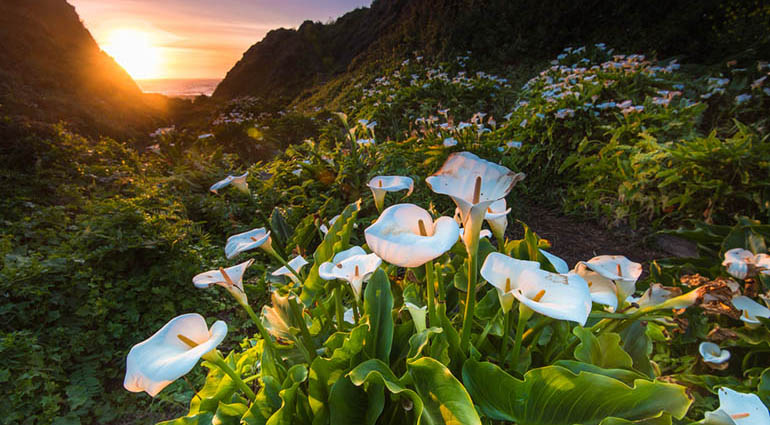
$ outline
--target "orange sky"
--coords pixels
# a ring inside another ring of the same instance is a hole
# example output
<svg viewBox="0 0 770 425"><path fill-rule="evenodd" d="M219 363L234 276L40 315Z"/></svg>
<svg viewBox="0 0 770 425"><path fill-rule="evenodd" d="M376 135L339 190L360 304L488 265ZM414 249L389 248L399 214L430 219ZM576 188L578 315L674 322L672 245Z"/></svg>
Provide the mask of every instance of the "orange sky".
<svg viewBox="0 0 770 425"><path fill-rule="evenodd" d="M327 22L357 7L368 6L372 0L282 0L278 1L256 0L69 0L101 47L113 56L135 78L222 78L250 46L262 39L269 30L280 27L295 28L305 20Z"/></svg>

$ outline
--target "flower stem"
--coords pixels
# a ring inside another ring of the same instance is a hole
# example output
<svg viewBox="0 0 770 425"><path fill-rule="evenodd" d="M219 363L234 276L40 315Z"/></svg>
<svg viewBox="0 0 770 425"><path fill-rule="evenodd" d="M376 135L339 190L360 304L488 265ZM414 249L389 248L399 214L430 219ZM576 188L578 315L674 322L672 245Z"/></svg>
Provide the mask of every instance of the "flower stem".
<svg viewBox="0 0 770 425"><path fill-rule="evenodd" d="M215 365L231 378L238 388L245 393L252 402L256 400L256 395L251 389L241 378L236 371L231 368L220 354L215 349L204 357L208 361Z"/></svg>
<svg viewBox="0 0 770 425"><path fill-rule="evenodd" d="M519 319L518 319L514 346L513 351L513 358L514 366L518 363L520 351L524 329L528 320L531 315L531 311L525 306L519 303Z"/></svg>
<svg viewBox="0 0 770 425"><path fill-rule="evenodd" d="M473 317L475 304L475 293L477 277L477 270L478 244L476 244L476 249L470 253L468 264L468 283L467 287L465 308L461 338L460 348L463 353L468 352L473 321Z"/></svg>
<svg viewBox="0 0 770 425"><path fill-rule="evenodd" d="M335 306L337 325L338 330L342 331L344 328L344 314L342 302L341 286L338 285L334 290Z"/></svg>
<svg viewBox="0 0 770 425"><path fill-rule="evenodd" d="M503 327L503 332L501 348L500 353L501 365L505 364L507 352L508 342L510 332L511 322L513 313L510 309L508 312L504 314Z"/></svg>
<svg viewBox="0 0 770 425"><path fill-rule="evenodd" d="M488 321L483 330L475 342L476 347L480 347L484 343L486 338L492 327L496 321L501 311L502 310L498 310L498 311L492 319L492 320Z"/></svg>
<svg viewBox="0 0 770 425"><path fill-rule="evenodd" d="M433 262L429 261L425 263L426 271L427 297L428 308L429 318L429 326L438 326L438 321L436 318L436 314L434 302L435 302L434 287L434 277Z"/></svg>
<svg viewBox="0 0 770 425"><path fill-rule="evenodd" d="M275 346L268 331L266 329L254 311L249 304L245 303L241 303L242 307L244 308L251 319L256 325L261 336L265 343L271 350L275 350Z"/></svg>

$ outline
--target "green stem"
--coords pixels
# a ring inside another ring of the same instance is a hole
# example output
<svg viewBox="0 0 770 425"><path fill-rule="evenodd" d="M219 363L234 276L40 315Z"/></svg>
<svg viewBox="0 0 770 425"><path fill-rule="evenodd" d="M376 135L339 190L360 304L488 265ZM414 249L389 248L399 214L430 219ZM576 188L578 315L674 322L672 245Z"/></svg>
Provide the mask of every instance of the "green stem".
<svg viewBox="0 0 770 425"><path fill-rule="evenodd" d="M510 329L513 312L510 310L504 315L503 328L503 332L501 348L500 355L501 361L501 365L505 365Z"/></svg>
<svg viewBox="0 0 770 425"><path fill-rule="evenodd" d="M467 353L469 348L475 303L475 293L477 277L477 270L478 244L476 244L476 249L470 253L468 271L468 282L466 296L465 312L464 313L463 326L461 332L461 339L460 348L463 353ZM467 231L471 229L466 229Z"/></svg>
<svg viewBox="0 0 770 425"><path fill-rule="evenodd" d="M275 346L273 341L269 333L264 326L252 308L246 303L241 303L242 307L244 308L251 319L256 325L261 336L268 348L275 352Z"/></svg>
<svg viewBox="0 0 770 425"><path fill-rule="evenodd" d="M204 359L215 365L231 378L238 388L245 393L252 402L256 400L256 395L251 389L231 367L226 362L222 356L214 349L204 357Z"/></svg>
<svg viewBox="0 0 770 425"><path fill-rule="evenodd" d="M482 332L477 339L475 343L476 347L481 347L492 327L496 321L498 316L500 315L501 310L498 311L492 319L492 320L488 321L484 328Z"/></svg>
<svg viewBox="0 0 770 425"><path fill-rule="evenodd" d="M427 295L427 300L429 319L429 326L437 326L438 322L436 318L436 314L434 302L435 297L434 294L434 278L433 280L434 273L432 260L425 263L426 271Z"/></svg>
<svg viewBox="0 0 770 425"><path fill-rule="evenodd" d="M295 299L290 297L289 302L290 309L294 317L294 321L296 321L299 327L302 340L306 350L310 362L316 357L316 350L308 329L299 307Z"/></svg>
<svg viewBox="0 0 770 425"><path fill-rule="evenodd" d="M341 286L338 285L334 290L335 306L336 315L337 327L340 331L344 330L344 314L342 302Z"/></svg>
<svg viewBox="0 0 770 425"><path fill-rule="evenodd" d="M548 317L544 317L533 326L525 331L522 338L522 342L524 342L531 336L532 336L546 326L554 321L554 319Z"/></svg>
<svg viewBox="0 0 770 425"><path fill-rule="evenodd" d="M524 330L529 317L532 314L526 311L527 307L519 303L519 318L517 322L517 327L516 331L515 342L513 350L513 358L514 366L518 363L520 351Z"/></svg>

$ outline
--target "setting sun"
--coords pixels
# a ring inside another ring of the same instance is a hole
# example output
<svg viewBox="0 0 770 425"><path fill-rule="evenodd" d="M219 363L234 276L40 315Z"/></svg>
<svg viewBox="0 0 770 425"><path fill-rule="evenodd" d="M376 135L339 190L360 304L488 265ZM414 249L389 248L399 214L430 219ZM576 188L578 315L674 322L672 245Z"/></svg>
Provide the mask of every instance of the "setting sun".
<svg viewBox="0 0 770 425"><path fill-rule="evenodd" d="M152 78L157 78L159 75L161 58L160 49L152 44L150 35L146 32L134 29L117 29L110 33L107 42L102 49L111 56L135 79Z"/></svg>

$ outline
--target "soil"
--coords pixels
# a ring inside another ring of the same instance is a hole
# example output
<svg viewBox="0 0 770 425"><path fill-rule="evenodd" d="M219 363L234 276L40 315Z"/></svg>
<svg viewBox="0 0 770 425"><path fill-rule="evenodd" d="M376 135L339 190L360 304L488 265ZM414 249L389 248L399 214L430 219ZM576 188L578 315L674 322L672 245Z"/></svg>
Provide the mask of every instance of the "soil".
<svg viewBox="0 0 770 425"><path fill-rule="evenodd" d="M658 244L656 238L650 237L649 231L620 227L609 229L604 225L594 220L578 217L564 215L558 208L551 208L540 205L529 204L518 208L514 213L515 218L525 223L540 237L548 240L551 244L550 252L562 258L572 267L579 261L586 261L595 256L616 254L623 255L633 261L642 263L646 272L651 260L673 256L671 252ZM524 237L523 227L515 221L508 224L508 238L519 239Z"/></svg>

